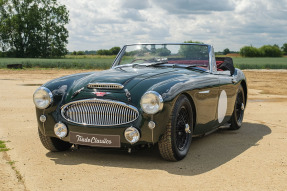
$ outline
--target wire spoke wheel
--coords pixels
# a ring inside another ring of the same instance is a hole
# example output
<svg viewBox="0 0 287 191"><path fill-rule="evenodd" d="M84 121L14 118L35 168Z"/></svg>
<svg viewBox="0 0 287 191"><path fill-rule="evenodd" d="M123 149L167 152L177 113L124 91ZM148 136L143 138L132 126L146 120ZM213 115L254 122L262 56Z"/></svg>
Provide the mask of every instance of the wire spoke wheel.
<svg viewBox="0 0 287 191"><path fill-rule="evenodd" d="M243 120L244 113L245 107L245 96L244 91L242 85L240 85L237 92L234 108L234 111L231 118L231 125L229 129L232 130L236 130L240 128L242 124Z"/></svg>
<svg viewBox="0 0 287 191"><path fill-rule="evenodd" d="M169 119L166 131L162 137L158 144L160 153L163 158L170 161L178 161L183 159L187 154L189 150L191 142L193 130L193 109L189 99L184 95L179 96L174 105L171 113Z"/></svg>
<svg viewBox="0 0 287 191"><path fill-rule="evenodd" d="M177 115L176 130L176 145L178 149L182 151L186 147L188 136L188 135L185 130L186 123L187 124L189 124L188 113L188 112L185 107L182 107L179 112L178 117Z"/></svg>
<svg viewBox="0 0 287 191"><path fill-rule="evenodd" d="M235 110L237 122L240 123L242 123L244 110L243 96L243 92L239 91L237 95L236 102Z"/></svg>

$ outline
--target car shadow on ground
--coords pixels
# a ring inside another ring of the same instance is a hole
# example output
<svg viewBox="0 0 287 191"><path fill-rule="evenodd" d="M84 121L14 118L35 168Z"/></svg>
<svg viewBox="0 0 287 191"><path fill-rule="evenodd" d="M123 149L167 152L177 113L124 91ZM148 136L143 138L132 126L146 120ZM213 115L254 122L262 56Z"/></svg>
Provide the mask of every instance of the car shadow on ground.
<svg viewBox="0 0 287 191"><path fill-rule="evenodd" d="M248 149L255 146L258 146L258 141L262 139L265 136L271 133L271 129L267 126L262 124L248 123L243 123L242 128L236 131L231 131L223 129L202 138L197 138L193 140L191 147L187 156L184 160L177 162L171 162L165 161L159 156L157 148L137 151L131 154L119 150L115 150L94 148L84 148L77 150L72 150L64 152L48 152L46 155L57 164L64 165L70 165L87 164L111 167L130 168L152 170L156 169L165 171L172 174L188 176L196 175L204 173L214 169L222 165L235 158Z"/></svg>

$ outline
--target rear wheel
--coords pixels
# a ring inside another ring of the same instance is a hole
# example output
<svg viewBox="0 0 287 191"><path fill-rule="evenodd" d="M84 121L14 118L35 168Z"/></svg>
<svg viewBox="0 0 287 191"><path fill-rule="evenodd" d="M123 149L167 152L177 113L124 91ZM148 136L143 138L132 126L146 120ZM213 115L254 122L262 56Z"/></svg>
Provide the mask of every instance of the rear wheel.
<svg viewBox="0 0 287 191"><path fill-rule="evenodd" d="M237 92L237 95L234 107L234 110L231 119L231 125L229 129L232 130L236 130L240 128L242 124L244 114L245 106L245 98L244 91L242 85L240 85Z"/></svg>
<svg viewBox="0 0 287 191"><path fill-rule="evenodd" d="M193 121L192 108L190 103L187 97L182 94L177 100L174 106L170 116L166 131L159 142L159 150L161 155L165 160L174 161L178 161L183 159L187 154L190 147L192 137L193 127Z"/></svg>
<svg viewBox="0 0 287 191"><path fill-rule="evenodd" d="M41 141L44 147L49 150L54 152L57 151L64 151L69 149L72 145L71 143L66 142L54 137L51 137L43 135L39 128L38 129L38 133Z"/></svg>

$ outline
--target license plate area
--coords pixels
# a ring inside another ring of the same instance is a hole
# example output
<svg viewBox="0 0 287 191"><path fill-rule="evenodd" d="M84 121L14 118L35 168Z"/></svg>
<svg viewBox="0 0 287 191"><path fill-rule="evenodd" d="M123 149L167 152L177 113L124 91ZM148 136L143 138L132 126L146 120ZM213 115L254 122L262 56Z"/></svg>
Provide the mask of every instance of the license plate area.
<svg viewBox="0 0 287 191"><path fill-rule="evenodd" d="M119 148L120 146L120 136L118 135L112 135L94 134L90 134L74 132L70 132L70 142L75 144L91 146L96 147L102 147Z"/></svg>

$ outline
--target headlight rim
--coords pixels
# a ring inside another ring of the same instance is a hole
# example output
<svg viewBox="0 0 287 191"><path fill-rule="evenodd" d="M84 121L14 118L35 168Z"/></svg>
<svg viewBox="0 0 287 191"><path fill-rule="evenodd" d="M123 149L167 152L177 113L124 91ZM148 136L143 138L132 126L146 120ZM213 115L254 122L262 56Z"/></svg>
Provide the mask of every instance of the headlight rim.
<svg viewBox="0 0 287 191"><path fill-rule="evenodd" d="M154 91L149 91L145 92L141 98L140 103L141 108L146 114L150 114L152 115L157 113L163 109L163 99L162 97L158 92ZM159 109L155 112L151 112L145 111L143 106L142 105L142 101L143 97L147 94L154 94L157 98L159 102Z"/></svg>
<svg viewBox="0 0 287 191"><path fill-rule="evenodd" d="M37 88L34 93L33 96L33 101L35 105L38 109L45 109L52 105L53 101L54 101L53 99L53 95L51 91L52 90L50 90L47 88L42 86L38 88ZM43 90L48 94L50 99L49 100L49 104L44 107L41 107L35 103L35 95L39 90Z"/></svg>

